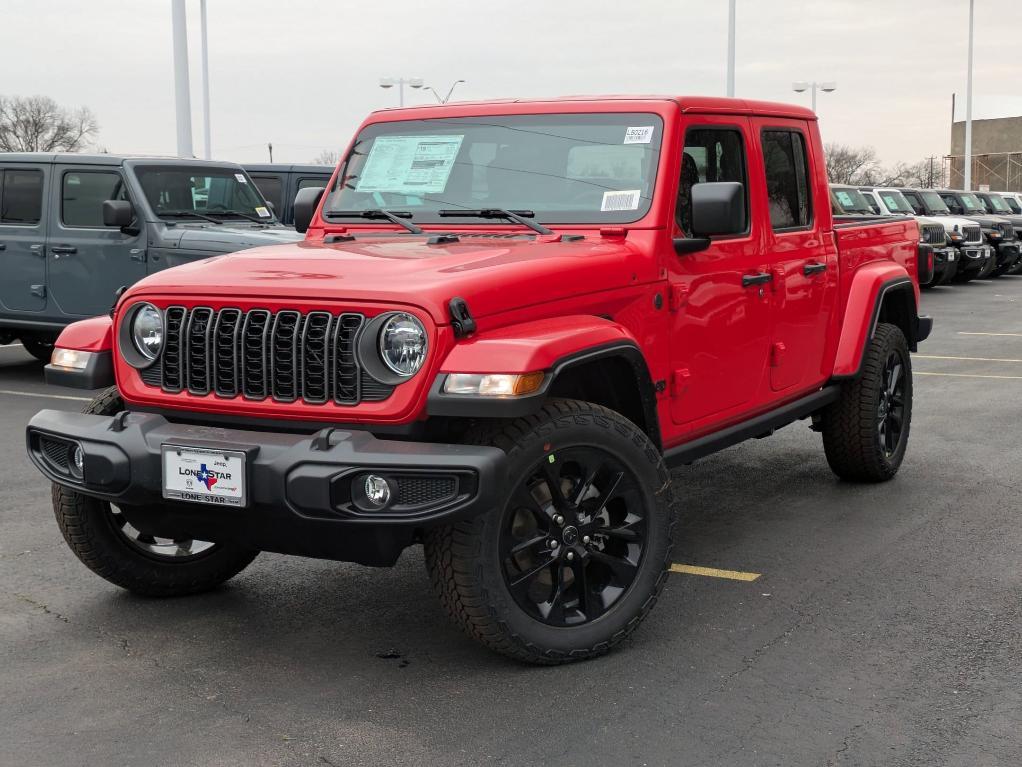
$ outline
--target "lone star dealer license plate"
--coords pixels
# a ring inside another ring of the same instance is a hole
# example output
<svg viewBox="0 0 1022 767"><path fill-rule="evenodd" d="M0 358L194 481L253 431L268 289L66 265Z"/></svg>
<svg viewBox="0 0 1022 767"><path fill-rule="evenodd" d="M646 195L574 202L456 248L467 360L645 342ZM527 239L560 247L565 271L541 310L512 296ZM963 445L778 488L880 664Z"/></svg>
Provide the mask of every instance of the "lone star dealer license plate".
<svg viewBox="0 0 1022 767"><path fill-rule="evenodd" d="M164 444L162 448L163 480L163 498L204 504L243 507L247 504L245 488L246 455L242 452L190 447Z"/></svg>

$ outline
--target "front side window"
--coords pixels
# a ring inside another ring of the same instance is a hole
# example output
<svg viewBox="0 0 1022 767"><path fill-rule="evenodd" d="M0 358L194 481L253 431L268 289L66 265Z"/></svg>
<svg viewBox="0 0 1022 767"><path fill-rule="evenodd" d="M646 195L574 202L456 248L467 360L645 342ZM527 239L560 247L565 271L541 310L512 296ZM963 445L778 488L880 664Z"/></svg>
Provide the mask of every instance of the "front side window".
<svg viewBox="0 0 1022 767"><path fill-rule="evenodd" d="M691 190L696 183L713 182L739 182L747 187L746 161L741 131L733 128L714 128L692 127L686 133L676 210L676 216L679 227L688 236L693 236Z"/></svg>
<svg viewBox="0 0 1022 767"><path fill-rule="evenodd" d="M382 209L410 213L416 223L451 223L449 212L494 209L533 211L540 223L629 223L640 219L649 211L659 165L663 123L658 115L643 113L588 113L574 114L487 116L373 123L362 130L342 164L337 181L324 208L325 219L352 220L353 213ZM460 220L473 221L469 214Z"/></svg>
<svg viewBox="0 0 1022 767"><path fill-rule="evenodd" d="M0 189L0 223L13 224L36 224L41 220L43 189L43 173L38 170L8 169L0 171L2 182Z"/></svg>
<svg viewBox="0 0 1022 767"><path fill-rule="evenodd" d="M102 208L104 200L128 200L127 193L120 173L115 171L70 171L63 174L62 184L61 221L66 227L87 228L100 228L104 226Z"/></svg>
<svg viewBox="0 0 1022 767"><path fill-rule="evenodd" d="M245 175L230 168L217 169L167 166L147 166L134 169L139 182L150 205L158 217L186 217L189 213L193 217L254 218L261 220L272 220L272 214L265 205L264 200Z"/></svg>
<svg viewBox="0 0 1022 767"><path fill-rule="evenodd" d="M771 222L773 230L778 230L809 227L811 221L811 206L808 181L808 159L803 135L799 131L774 129L762 131L765 172ZM839 192L838 199L843 208L849 210ZM869 207L864 198L862 203Z"/></svg>
<svg viewBox="0 0 1022 767"><path fill-rule="evenodd" d="M873 194L866 192L862 192L863 196L872 212L878 215L882 213L880 206Z"/></svg>
<svg viewBox="0 0 1022 767"><path fill-rule="evenodd" d="M1022 206L1020 206L1018 201L1013 197L1004 197L1003 199L1012 212L1012 213L1017 214L1022 213Z"/></svg>
<svg viewBox="0 0 1022 767"><path fill-rule="evenodd" d="M903 213L911 216L914 212L913 208L901 193L895 190L883 190L878 193L890 213Z"/></svg>
<svg viewBox="0 0 1022 767"><path fill-rule="evenodd" d="M259 191L266 200L274 205L278 211L282 209L283 197L283 186L280 178L276 176L266 176L252 175L252 180L256 185Z"/></svg>

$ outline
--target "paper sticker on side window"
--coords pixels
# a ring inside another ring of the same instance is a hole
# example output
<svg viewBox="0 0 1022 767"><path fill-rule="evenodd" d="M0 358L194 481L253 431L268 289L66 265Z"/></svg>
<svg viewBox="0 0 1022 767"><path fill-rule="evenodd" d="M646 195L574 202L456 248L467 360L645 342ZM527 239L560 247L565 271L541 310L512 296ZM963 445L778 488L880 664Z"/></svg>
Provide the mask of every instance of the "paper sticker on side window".
<svg viewBox="0 0 1022 767"><path fill-rule="evenodd" d="M654 126L640 126L638 127L630 127L626 128L623 144L647 144L651 142L654 130Z"/></svg>
<svg viewBox="0 0 1022 767"><path fill-rule="evenodd" d="M601 212L628 211L637 210L639 206L640 194L640 190L627 190L623 191L608 191L603 193L601 208Z"/></svg>
<svg viewBox="0 0 1022 767"><path fill-rule="evenodd" d="M432 136L383 136L376 138L360 175L355 191L361 193L377 192L403 194L425 194L442 193L445 189L465 135L436 135Z"/></svg>

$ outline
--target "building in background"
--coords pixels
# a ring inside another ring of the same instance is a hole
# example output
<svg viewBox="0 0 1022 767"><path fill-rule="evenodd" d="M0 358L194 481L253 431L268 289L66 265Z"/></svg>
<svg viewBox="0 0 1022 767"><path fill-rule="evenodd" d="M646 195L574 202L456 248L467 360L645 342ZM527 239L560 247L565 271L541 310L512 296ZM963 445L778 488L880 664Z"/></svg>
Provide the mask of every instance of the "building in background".
<svg viewBox="0 0 1022 767"><path fill-rule="evenodd" d="M972 182L975 190L985 187L991 190L1022 192L1022 116L990 119L973 120L972 128L973 150ZM953 122L950 154L944 158L944 176L951 188L962 189L964 174L964 139L965 121Z"/></svg>

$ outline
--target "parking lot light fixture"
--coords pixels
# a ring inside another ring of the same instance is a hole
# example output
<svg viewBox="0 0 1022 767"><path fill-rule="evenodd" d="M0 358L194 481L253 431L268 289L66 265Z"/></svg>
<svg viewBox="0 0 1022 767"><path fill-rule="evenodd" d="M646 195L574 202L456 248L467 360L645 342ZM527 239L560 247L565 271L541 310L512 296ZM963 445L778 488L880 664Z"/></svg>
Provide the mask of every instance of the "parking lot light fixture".
<svg viewBox="0 0 1022 767"><path fill-rule="evenodd" d="M397 85L399 92L399 106L404 107L404 86L407 85L416 90L424 88L424 79L415 77L411 78L404 78L384 77L379 80L379 87L388 89Z"/></svg>
<svg viewBox="0 0 1022 767"><path fill-rule="evenodd" d="M820 82L795 81L792 86L793 91L801 93L811 89L811 107L814 114L817 109L817 91L820 90L827 93L833 92L837 86L834 81Z"/></svg>

